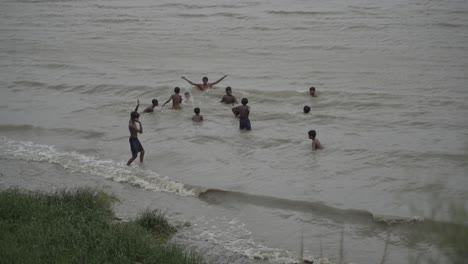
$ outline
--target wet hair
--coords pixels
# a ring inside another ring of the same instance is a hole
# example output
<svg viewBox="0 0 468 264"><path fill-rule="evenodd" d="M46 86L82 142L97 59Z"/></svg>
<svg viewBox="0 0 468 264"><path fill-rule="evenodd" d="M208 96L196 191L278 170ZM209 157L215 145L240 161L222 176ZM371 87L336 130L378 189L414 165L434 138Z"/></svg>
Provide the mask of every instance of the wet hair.
<svg viewBox="0 0 468 264"><path fill-rule="evenodd" d="M135 111L131 112L131 116L130 114L131 118L132 119L139 118L140 114L138 112Z"/></svg>
<svg viewBox="0 0 468 264"><path fill-rule="evenodd" d="M208 79L206 76L202 78L202 81L205 82L205 79L207 83Z"/></svg>
<svg viewBox="0 0 468 264"><path fill-rule="evenodd" d="M200 108L196 107L195 109L194 107L194 113L198 115L200 112Z"/></svg>
<svg viewBox="0 0 468 264"><path fill-rule="evenodd" d="M152 104L154 105L158 105L158 100L156 99L152 99Z"/></svg>
<svg viewBox="0 0 468 264"><path fill-rule="evenodd" d="M180 93L180 88L179 87L175 87L174 90L175 93L178 94Z"/></svg>
<svg viewBox="0 0 468 264"><path fill-rule="evenodd" d="M190 96L190 93L189 92L185 92L184 95L186 96Z"/></svg>
<svg viewBox="0 0 468 264"><path fill-rule="evenodd" d="M311 87L310 86L309 91L315 91L317 89L315 87Z"/></svg>
<svg viewBox="0 0 468 264"><path fill-rule="evenodd" d="M225 88L226 92L228 91L232 91L232 88L229 86Z"/></svg>
<svg viewBox="0 0 468 264"><path fill-rule="evenodd" d="M316 136L316 131L314 130L310 130L308 133L309 137L311 138L315 138Z"/></svg>
<svg viewBox="0 0 468 264"><path fill-rule="evenodd" d="M242 98L241 102L243 105L247 105L248 103L248 99L246 98Z"/></svg>
<svg viewBox="0 0 468 264"><path fill-rule="evenodd" d="M304 105L303 112L305 113L309 113L311 109L310 108L310 107L306 105L305 107Z"/></svg>

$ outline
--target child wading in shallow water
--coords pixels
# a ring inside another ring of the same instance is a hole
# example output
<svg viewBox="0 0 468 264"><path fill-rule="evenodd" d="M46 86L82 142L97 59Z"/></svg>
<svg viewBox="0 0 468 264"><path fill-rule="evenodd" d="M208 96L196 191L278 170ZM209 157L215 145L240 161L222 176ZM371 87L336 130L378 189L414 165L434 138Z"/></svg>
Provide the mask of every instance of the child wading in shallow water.
<svg viewBox="0 0 468 264"><path fill-rule="evenodd" d="M241 102L242 104L243 105L232 108L232 112L234 113L236 117L239 117L239 129L242 130L251 130L251 126L249 118L250 110L249 106L247 106L248 102L248 98L242 98Z"/></svg>
<svg viewBox="0 0 468 264"><path fill-rule="evenodd" d="M197 122L201 122L203 121L203 117L204 116L200 115L200 108L196 107L198 108L194 108L194 113L196 114L192 117L192 121Z"/></svg>
<svg viewBox="0 0 468 264"><path fill-rule="evenodd" d="M323 147L320 142L316 137L316 131L314 130L310 130L308 133L309 137L312 141L312 149L315 150L319 149L323 149Z"/></svg>
<svg viewBox="0 0 468 264"><path fill-rule="evenodd" d="M139 116L140 116L138 112L135 111L131 113L131 118L128 126L130 133L129 141L132 154L132 157L128 160L127 165L128 166L137 158L138 154L139 151L140 153L140 162L143 162L145 152L138 138L138 133L142 134L143 132L142 124L139 120ZM137 124L138 122L139 126Z"/></svg>

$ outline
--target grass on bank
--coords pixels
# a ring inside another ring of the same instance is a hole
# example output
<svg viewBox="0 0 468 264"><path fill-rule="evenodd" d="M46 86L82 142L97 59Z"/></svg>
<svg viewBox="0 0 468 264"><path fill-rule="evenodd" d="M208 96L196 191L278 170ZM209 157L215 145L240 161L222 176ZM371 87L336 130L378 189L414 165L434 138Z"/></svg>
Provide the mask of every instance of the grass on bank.
<svg viewBox="0 0 468 264"><path fill-rule="evenodd" d="M114 197L90 188L80 188L71 190L63 190L50 194L35 192L27 192L16 189L5 190L0 192L0 258L3 263L134 263L195 264L204 263L201 258L185 251L176 245L167 244L166 240L177 230L167 222L162 214L156 211L145 210L132 222L115 222L111 208L112 204L118 200Z"/></svg>

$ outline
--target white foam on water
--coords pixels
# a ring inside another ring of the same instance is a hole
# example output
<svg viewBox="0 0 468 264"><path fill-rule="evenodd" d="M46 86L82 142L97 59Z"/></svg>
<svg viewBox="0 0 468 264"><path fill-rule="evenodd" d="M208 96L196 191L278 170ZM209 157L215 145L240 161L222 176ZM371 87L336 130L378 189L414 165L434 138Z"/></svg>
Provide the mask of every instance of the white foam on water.
<svg viewBox="0 0 468 264"><path fill-rule="evenodd" d="M135 167L129 167L122 163L111 160L104 160L93 156L89 156L73 151L72 152L62 151L53 146L24 141L19 141L8 139L5 137L0 138L0 159L13 159L26 161L45 162L58 165L71 172L75 172L100 176L118 182L129 183L144 189L173 193L184 196L197 196L198 192L196 187L188 187L183 184L161 176L156 172ZM201 217L204 219L198 219L190 232L195 239L206 241L219 245L229 251L246 256L253 259L267 260L272 263L298 263L298 256L288 250L276 248L272 248L257 242L253 239L252 234L245 226L245 224L236 219L227 219L223 217L211 218L207 218Z"/></svg>
<svg viewBox="0 0 468 264"><path fill-rule="evenodd" d="M84 155L73 151L69 152L57 150L54 146L39 144L28 142L11 140L4 137L0 139L0 158L5 159L15 159L27 161L46 162L59 165L69 171L100 176L118 182L125 182L144 189L158 191L173 193L184 196L196 196L195 190L179 182L169 179L167 176L163 177L154 171L141 169L137 167L129 167L122 163L111 160L103 160L93 156Z"/></svg>
<svg viewBox="0 0 468 264"><path fill-rule="evenodd" d="M270 263L279 263L286 264L299 263L299 257L297 254L285 249L275 248L267 246L254 240L251 232L246 228L245 224L236 219L228 219L225 217L202 217L196 220L190 232L195 232L189 235L196 239L206 241L220 246L229 251L246 256L251 259L266 260ZM307 255L303 257L306 260L315 260L312 256Z"/></svg>

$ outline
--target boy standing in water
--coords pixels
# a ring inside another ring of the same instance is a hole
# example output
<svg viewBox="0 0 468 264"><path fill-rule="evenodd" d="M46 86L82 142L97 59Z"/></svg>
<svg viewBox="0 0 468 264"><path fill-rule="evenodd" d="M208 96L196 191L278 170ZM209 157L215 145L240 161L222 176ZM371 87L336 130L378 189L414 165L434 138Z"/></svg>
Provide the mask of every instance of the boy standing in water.
<svg viewBox="0 0 468 264"><path fill-rule="evenodd" d="M200 115L200 108L196 107L195 109L194 107L194 111L195 115L192 117L192 121L197 122L201 122L203 121L203 117L204 116Z"/></svg>
<svg viewBox="0 0 468 264"><path fill-rule="evenodd" d="M241 102L242 104L243 105L232 108L232 110L236 117L239 117L239 126L240 130L251 130L251 126L249 118L250 110L249 106L247 106L248 102L248 98L242 98Z"/></svg>
<svg viewBox="0 0 468 264"><path fill-rule="evenodd" d="M203 77L202 80L203 83L201 84L197 84L192 82L183 76L181 78L186 81L192 85L197 87L198 89L202 90L202 91L212 87L223 80L223 79L228 76L226 75L224 76L215 82L211 83L208 83L208 79L207 77Z"/></svg>
<svg viewBox="0 0 468 264"><path fill-rule="evenodd" d="M140 116L138 112L135 111L131 113L131 118L128 126L130 133L129 141L132 154L132 158L128 159L127 166L128 166L137 158L138 154L139 151L140 153L140 162L143 162L145 152L138 138L138 133L142 134L143 132L142 124L139 120L139 116ZM137 124L138 122L139 126Z"/></svg>
<svg viewBox="0 0 468 264"><path fill-rule="evenodd" d="M315 130L311 130L307 133L309 134L309 139L313 140L312 141L312 149L315 150L319 149L323 149L323 147L320 142L316 137L316 132Z"/></svg>
<svg viewBox="0 0 468 264"><path fill-rule="evenodd" d="M173 104L172 109L180 110L181 108L182 98L183 97L179 95L180 91L180 88L175 86L174 91L175 94L171 95L171 97L161 106L164 107L171 99Z"/></svg>
<svg viewBox="0 0 468 264"><path fill-rule="evenodd" d="M223 96L221 101L219 102L223 103L228 104L233 104L237 103L237 99L232 95L232 88L228 86L225 90L226 91L226 95Z"/></svg>

